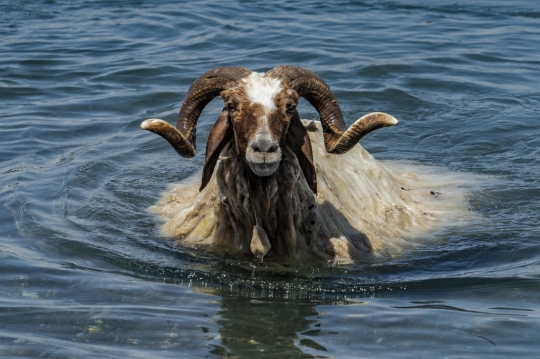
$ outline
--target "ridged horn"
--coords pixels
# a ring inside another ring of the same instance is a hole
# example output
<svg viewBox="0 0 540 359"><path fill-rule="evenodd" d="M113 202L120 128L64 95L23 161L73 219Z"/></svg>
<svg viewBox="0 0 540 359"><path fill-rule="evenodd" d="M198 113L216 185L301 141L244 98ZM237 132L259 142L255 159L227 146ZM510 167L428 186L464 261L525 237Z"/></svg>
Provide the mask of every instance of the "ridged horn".
<svg viewBox="0 0 540 359"><path fill-rule="evenodd" d="M199 117L206 105L223 91L236 85L240 79L249 75L252 72L242 67L221 67L210 70L199 77L190 87L181 108L178 118L176 128L165 121L157 119L150 119L141 123L141 128L155 133L161 136L167 140L180 156L190 158L195 156L196 150L196 124Z"/></svg>
<svg viewBox="0 0 540 359"><path fill-rule="evenodd" d="M360 118L347 129L343 117L340 107L330 89L326 84L318 75L311 71L292 65L283 65L275 68L267 73L267 76L279 79L297 92L299 96L305 98L319 113L323 129L323 133L326 151L330 153L341 154L350 150L363 137L370 132L379 128L395 125L399 122L392 116L381 112L371 113Z"/></svg>

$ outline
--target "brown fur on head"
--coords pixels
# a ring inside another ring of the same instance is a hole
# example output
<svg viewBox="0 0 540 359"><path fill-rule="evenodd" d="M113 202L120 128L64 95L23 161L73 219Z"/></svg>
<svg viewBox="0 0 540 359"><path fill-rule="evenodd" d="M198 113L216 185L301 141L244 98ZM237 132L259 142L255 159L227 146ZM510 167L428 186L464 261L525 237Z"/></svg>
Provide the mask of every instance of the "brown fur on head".
<svg viewBox="0 0 540 359"><path fill-rule="evenodd" d="M222 114L210 134L207 149L205 166L203 170L203 180L201 190L206 185L210 178L217 159L226 142L233 139L237 153L246 163L255 176L263 177L273 175L279 166L282 156L282 148L287 145L291 147L299 159L306 178L312 190L316 193L316 181L311 150L311 146L307 133L301 124L296 109L298 102L298 94L286 85L281 84L279 80L257 73L253 73L235 86L220 93L225 103ZM224 124L226 115L228 123Z"/></svg>

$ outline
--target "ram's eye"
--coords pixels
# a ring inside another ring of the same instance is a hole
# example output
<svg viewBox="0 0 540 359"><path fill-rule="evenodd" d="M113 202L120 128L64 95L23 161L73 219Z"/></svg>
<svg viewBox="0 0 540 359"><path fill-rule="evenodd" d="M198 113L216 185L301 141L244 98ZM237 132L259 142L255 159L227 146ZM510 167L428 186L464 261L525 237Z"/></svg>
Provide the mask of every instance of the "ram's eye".
<svg viewBox="0 0 540 359"><path fill-rule="evenodd" d="M235 104L231 102L232 103L228 103L227 105L227 109L230 111L235 111L237 108L236 104Z"/></svg>
<svg viewBox="0 0 540 359"><path fill-rule="evenodd" d="M296 108L297 105L293 103L290 103L286 105L286 108L287 112L293 112Z"/></svg>

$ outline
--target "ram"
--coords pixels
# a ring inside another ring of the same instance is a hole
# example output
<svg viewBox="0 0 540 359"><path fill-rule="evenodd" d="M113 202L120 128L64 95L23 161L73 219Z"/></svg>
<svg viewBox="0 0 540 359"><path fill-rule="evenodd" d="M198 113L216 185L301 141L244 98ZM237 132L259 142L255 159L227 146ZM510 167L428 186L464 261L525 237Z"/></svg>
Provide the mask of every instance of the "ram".
<svg viewBox="0 0 540 359"><path fill-rule="evenodd" d="M397 120L388 114L377 112L362 116L347 129L340 108L330 89L320 77L311 71L295 66L280 66L263 74L238 67L221 67L206 72L192 84L181 108L176 128L161 119L148 119L140 126L165 138L181 157L194 157L196 152L196 125L201 112L210 101L219 96L224 100L224 108L209 134L199 193L194 193L193 186L185 185L163 200L155 211L170 218L164 229L167 234L191 246L205 246L253 257L338 260L359 260L384 247L383 237L398 236L412 227L433 220L432 211L426 210L410 192L412 185L408 179L397 176L373 159L358 143L362 137L376 129L397 124ZM320 114L320 124L302 122L297 111L299 96L308 101Z"/></svg>

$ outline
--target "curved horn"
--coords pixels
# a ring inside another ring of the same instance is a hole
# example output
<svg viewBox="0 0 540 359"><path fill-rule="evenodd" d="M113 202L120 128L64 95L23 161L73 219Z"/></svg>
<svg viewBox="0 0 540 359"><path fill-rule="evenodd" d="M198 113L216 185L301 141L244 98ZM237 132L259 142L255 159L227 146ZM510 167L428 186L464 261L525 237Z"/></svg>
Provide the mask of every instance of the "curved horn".
<svg viewBox="0 0 540 359"><path fill-rule="evenodd" d="M234 86L242 78L247 76L252 72L242 67L221 67L210 70L199 77L191 86L182 105L178 118L176 128L165 121L157 119L150 119L141 123L141 128L155 133L166 139L181 157L194 157L196 150L196 124L199 117L204 108L211 100L220 95L222 91Z"/></svg>
<svg viewBox="0 0 540 359"><path fill-rule="evenodd" d="M330 153L339 154L349 151L364 136L375 129L395 125L399 122L393 116L380 112L369 114L360 118L347 129L339 105L336 100L330 89L318 75L311 71L296 66L288 65L283 65L275 68L267 73L267 76L277 78L286 83L298 93L298 95L306 99L318 112L320 116L323 129L323 133L326 151Z"/></svg>

